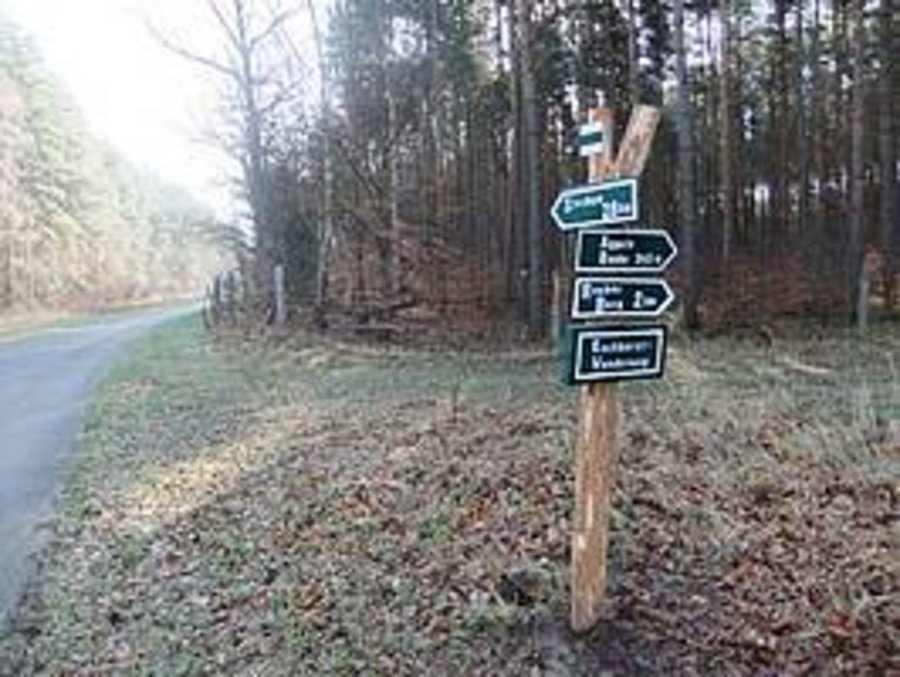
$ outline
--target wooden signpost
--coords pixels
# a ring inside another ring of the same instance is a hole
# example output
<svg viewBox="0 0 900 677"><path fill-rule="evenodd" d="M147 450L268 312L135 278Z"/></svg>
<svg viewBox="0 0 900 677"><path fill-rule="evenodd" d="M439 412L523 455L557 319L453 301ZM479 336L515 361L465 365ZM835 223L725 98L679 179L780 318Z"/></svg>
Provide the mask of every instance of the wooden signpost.
<svg viewBox="0 0 900 677"><path fill-rule="evenodd" d="M660 377L663 373L667 334L664 326L601 326L576 328L573 335L571 381L584 384L576 454L575 505L572 545L571 625L574 631L588 631L598 620L606 587L606 566L611 500L618 447L619 408L616 382L623 379ZM624 225L639 219L637 177L642 173L660 116L659 109L640 105L633 113L618 155L614 155L613 114L609 108L591 109L585 135L591 144L587 157L589 185L561 192L550 213L560 230L572 230L600 226L609 229L592 231L593 235L579 235L579 250L599 272L661 270L675 257L675 249L667 235L636 233L617 235ZM671 290L660 280L590 278L574 283L573 319L600 318L617 315L656 317L671 303ZM578 294L583 294L590 306L580 318Z"/></svg>

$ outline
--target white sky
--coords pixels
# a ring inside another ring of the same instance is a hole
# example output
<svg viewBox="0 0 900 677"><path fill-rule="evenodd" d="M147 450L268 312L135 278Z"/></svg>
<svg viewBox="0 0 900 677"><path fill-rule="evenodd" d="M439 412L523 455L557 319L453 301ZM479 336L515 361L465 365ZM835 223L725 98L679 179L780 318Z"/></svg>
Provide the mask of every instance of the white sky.
<svg viewBox="0 0 900 677"><path fill-rule="evenodd" d="M216 105L216 77L164 49L147 30L148 20L180 43L202 53L214 53L218 40L201 0L0 0L0 9L34 36L50 69L60 77L83 110L94 133L108 141L137 164L152 169L166 179L183 186L216 209L224 217L231 205L225 179L230 168L227 160L211 146L198 140Z"/></svg>

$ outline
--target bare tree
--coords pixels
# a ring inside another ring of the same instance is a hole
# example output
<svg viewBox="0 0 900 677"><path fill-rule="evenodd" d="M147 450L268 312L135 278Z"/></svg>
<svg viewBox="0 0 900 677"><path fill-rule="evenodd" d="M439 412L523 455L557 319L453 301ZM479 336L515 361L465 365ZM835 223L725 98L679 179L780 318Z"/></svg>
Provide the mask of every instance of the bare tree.
<svg viewBox="0 0 900 677"><path fill-rule="evenodd" d="M525 165L527 198L527 223L525 231L527 266L528 273L526 302L528 326L533 336L539 336L546 326L543 310L543 274L541 236L543 220L541 210L541 169L540 158L541 130L539 126L539 106L533 54L532 0L522 0L519 5L519 50L521 62L522 132L524 139L524 154L527 158Z"/></svg>
<svg viewBox="0 0 900 677"><path fill-rule="evenodd" d="M676 72L677 88L676 118L678 171L678 186L677 190L681 231L683 258L687 279L686 299L684 304L687 327L695 328L698 324L697 309L696 261L695 245L696 215L694 161L693 117L691 109L691 96L687 57L687 47L685 39L685 9L683 0L675 0L674 7Z"/></svg>
<svg viewBox="0 0 900 677"><path fill-rule="evenodd" d="M847 263L849 279L850 303L853 318L860 329L864 329L866 320L867 287L863 262L865 253L865 207L864 200L865 180L864 148L865 134L864 130L865 116L865 51L864 0L854 0L851 9L853 35L854 39L853 64L853 81L851 107L850 209L849 218L849 246L847 252L848 259Z"/></svg>
<svg viewBox="0 0 900 677"><path fill-rule="evenodd" d="M882 0L880 24L881 29L880 44L881 73L879 80L879 159L881 192L880 207L882 252L885 258L884 273L885 301L888 312L893 311L896 302L895 275L896 269L897 226L895 222L897 189L896 164L897 153L895 133L896 115L896 62L891 59L896 53L895 13L892 0Z"/></svg>
<svg viewBox="0 0 900 677"><path fill-rule="evenodd" d="M313 28L320 82L320 100L321 122L323 133L323 215L319 232L319 253L316 280L316 320L321 327L325 322L325 308L328 284L328 257L330 245L333 235L333 176L331 164L330 103L330 91L322 38L314 1L307 0L307 6Z"/></svg>
<svg viewBox="0 0 900 677"><path fill-rule="evenodd" d="M237 162L240 167L256 240L256 277L260 290L269 290L272 267L279 262L281 246L278 230L272 211L272 199L268 176L266 132L278 115L280 108L289 103L296 92L297 78L285 77L297 56L285 52L279 40L280 29L294 14L293 10L251 0L206 0L206 6L213 22L221 33L223 49L220 54L210 55L177 42L156 27L150 29L159 42L172 52L220 76L225 86L225 112L234 133L220 135L222 146Z"/></svg>

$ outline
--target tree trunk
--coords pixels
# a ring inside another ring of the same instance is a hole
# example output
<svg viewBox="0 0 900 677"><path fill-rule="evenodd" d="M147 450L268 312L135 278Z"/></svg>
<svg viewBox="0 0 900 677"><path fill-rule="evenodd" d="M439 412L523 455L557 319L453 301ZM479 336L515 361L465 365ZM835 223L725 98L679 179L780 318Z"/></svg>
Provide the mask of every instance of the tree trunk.
<svg viewBox="0 0 900 677"><path fill-rule="evenodd" d="M852 310L852 319L856 321L858 328L865 329L865 308L867 304L867 286L865 278L864 256L865 238L865 207L864 200L865 178L864 153L865 91L865 63L864 0L853 0L852 8L853 54L853 81L851 97L851 113L850 210L848 223L849 233L849 246L847 252L848 285L850 306Z"/></svg>
<svg viewBox="0 0 900 677"><path fill-rule="evenodd" d="M722 192L722 242L721 261L724 270L730 259L735 220L734 176L733 165L733 147L731 91L732 87L731 64L730 15L731 9L729 0L720 0L720 7L719 11L721 31L720 41L721 51L719 80L720 88L720 121L721 137L720 160Z"/></svg>
<svg viewBox="0 0 900 677"><path fill-rule="evenodd" d="M244 167L245 178L249 191L249 200L257 241L256 273L260 292L265 299L271 298L272 269L277 255L272 235L272 225L270 215L265 156L263 145L262 116L257 98L259 83L254 63L254 46L250 35L244 0L233 0L234 11L235 47L238 51L242 108L243 139L246 152Z"/></svg>
<svg viewBox="0 0 900 677"><path fill-rule="evenodd" d="M382 239L381 250L381 276L383 301L388 304L394 300L395 284L394 276L398 272L394 258L394 239L397 231L399 215L399 163L397 147L398 143L397 116L395 98L392 91L392 80L389 70L390 66L386 64L386 96L388 128L387 141L387 188L385 192L385 197L388 202L385 226L388 236Z"/></svg>
<svg viewBox="0 0 900 677"><path fill-rule="evenodd" d="M771 98L770 152L771 172L770 184L771 194L770 231L776 241L780 241L790 228L788 185L789 177L788 149L789 139L788 120L787 33L786 26L787 0L775 0L776 57L773 64L773 72Z"/></svg>
<svg viewBox="0 0 900 677"><path fill-rule="evenodd" d="M322 174L323 193L322 200L322 213L317 231L318 248L316 264L316 281L314 309L314 321L322 329L326 324L326 309L328 289L328 263L330 246L333 230L333 182L331 148L329 90L329 79L320 30L313 0L308 0L308 9L313 30L320 81L320 110L322 130L323 155Z"/></svg>
<svg viewBox="0 0 900 677"><path fill-rule="evenodd" d="M884 258L883 276L886 312L893 312L896 302L895 275L896 268L896 217L897 183L896 171L897 151L894 133L895 115L896 111L893 97L897 94L894 86L896 65L893 60L896 54L895 47L895 22L893 0L882 0L880 23L880 49L881 71L879 81L879 123L880 207L880 226L882 253Z"/></svg>
<svg viewBox="0 0 900 677"><path fill-rule="evenodd" d="M629 96L631 107L637 106L640 102L639 59L638 36L640 26L639 25L635 6L636 0L627 0L628 24L628 76Z"/></svg>
<svg viewBox="0 0 900 677"><path fill-rule="evenodd" d="M676 114L678 169L678 198L683 266L686 272L685 320L689 330L698 327L695 243L696 213L694 170L693 162L694 152L690 86L688 75L685 33L684 0L674 0L675 44L677 93Z"/></svg>
<svg viewBox="0 0 900 677"><path fill-rule="evenodd" d="M527 246L527 320L531 336L536 338L542 335L546 327L543 309L542 220L541 207L541 166L540 147L541 131L538 124L539 116L532 50L531 9L533 0L524 0L520 5L520 49L522 68L522 108L526 158L527 222L526 234Z"/></svg>
<svg viewBox="0 0 900 677"><path fill-rule="evenodd" d="M809 240L815 242L817 254L822 234L822 191L826 172L823 142L823 132L825 100L823 90L824 82L820 60L821 43L820 38L821 26L820 0L814 0L813 9L813 19L810 37L810 47L809 60L811 72L811 86L809 128L809 140L812 147L812 173L816 186L811 203L812 231ZM821 260L821 255L816 258Z"/></svg>
<svg viewBox="0 0 900 677"><path fill-rule="evenodd" d="M425 79L425 95L423 103L424 113L425 180L423 200L424 204L423 225L424 242L429 245L436 232L438 216L438 188L441 178L439 154L438 150L440 127L440 112L435 103L435 97L440 85L440 68L438 52L436 47L438 13L437 0L431 0L429 4L429 13L425 33L425 47L428 63Z"/></svg>
<svg viewBox="0 0 900 677"><path fill-rule="evenodd" d="M808 96L806 88L804 71L808 62L802 57L805 37L804 24L803 2L797 2L795 15L796 25L795 40L799 54L794 68L795 82L794 89L797 99L796 110L797 132L797 159L799 167L798 184L798 202L797 229L801 238L805 241L809 237L806 228L808 219L809 201L810 152L807 108L808 104Z"/></svg>
<svg viewBox="0 0 900 677"><path fill-rule="evenodd" d="M523 239L519 231L523 210L521 206L522 189L523 145L522 131L521 58L517 37L519 31L516 4L525 0L510 0L507 9L508 32L510 37L511 128L510 132L508 201L507 246L507 262L506 266L508 299L521 303L522 276L524 261L521 244Z"/></svg>
<svg viewBox="0 0 900 677"><path fill-rule="evenodd" d="M734 217L734 226L733 239L745 237L749 229L750 210L748 209L747 186L755 181L755 176L750 179L747 169L748 162L744 160L747 144L745 124L742 114L744 108L742 83L745 70L740 46L742 42L743 28L741 15L736 13L730 17L731 21L729 28L729 41L731 48L730 78L732 83L730 106L733 112L734 127L731 131Z"/></svg>
<svg viewBox="0 0 900 677"><path fill-rule="evenodd" d="M382 97L379 105L383 106L380 112L385 116L386 124L380 150L379 180L383 188L379 201L381 227L384 231L378 242L379 265L378 270L381 302L387 305L393 301L394 283L393 257L398 186L396 172L397 138L396 110L391 59L393 47L393 22L392 17L386 6L382 5L376 30L378 31L377 53L379 73L376 80Z"/></svg>

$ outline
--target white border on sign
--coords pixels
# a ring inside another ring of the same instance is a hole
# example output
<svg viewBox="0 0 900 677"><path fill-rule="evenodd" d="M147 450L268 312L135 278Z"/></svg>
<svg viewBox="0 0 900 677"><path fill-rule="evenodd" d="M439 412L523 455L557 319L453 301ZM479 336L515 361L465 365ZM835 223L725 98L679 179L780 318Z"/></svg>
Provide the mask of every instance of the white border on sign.
<svg viewBox="0 0 900 677"><path fill-rule="evenodd" d="M561 190L554 201L550 209L551 217L558 228L563 231L568 231L595 226L612 225L637 221L639 217L638 210L638 191L637 178L626 178L580 186ZM564 197L570 197L593 192L605 188L614 188L623 185L631 185L631 208L632 216L627 218L619 218L611 220L598 219L589 221L583 221L572 224L564 224L556 214Z"/></svg>
<svg viewBox="0 0 900 677"><path fill-rule="evenodd" d="M577 330L576 341L575 360L573 374L575 382L583 382L611 380L625 378L637 378L643 376L661 376L664 371L664 356L666 345L666 331L664 326L653 326L631 329L611 329ZM611 372L593 373L586 375L580 372L583 354L582 345L585 338L589 340L596 337L611 338L618 338L655 337L657 341L657 349L653 367L646 369Z"/></svg>
<svg viewBox="0 0 900 677"><path fill-rule="evenodd" d="M675 299L674 292L665 280L661 278L615 277L605 277L592 276L576 278L572 296L571 313L571 319L582 320L613 318L658 318L671 306ZM610 284L648 284L661 286L667 297L657 309L650 311L636 311L632 310L616 311L604 311L580 312L578 305L581 285L587 283Z"/></svg>
<svg viewBox="0 0 900 677"><path fill-rule="evenodd" d="M666 230L658 229L617 229L606 231L602 229L578 230L575 255L575 272L596 275L602 275L608 273L661 273L669 266L679 253L677 245ZM583 240L588 234L620 236L629 235L651 235L655 237L662 237L667 240L671 248L671 255L659 265L638 267L618 266L603 267L599 266L581 266L580 262L583 245Z"/></svg>

